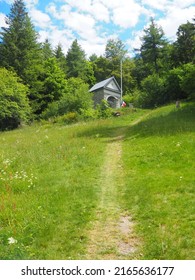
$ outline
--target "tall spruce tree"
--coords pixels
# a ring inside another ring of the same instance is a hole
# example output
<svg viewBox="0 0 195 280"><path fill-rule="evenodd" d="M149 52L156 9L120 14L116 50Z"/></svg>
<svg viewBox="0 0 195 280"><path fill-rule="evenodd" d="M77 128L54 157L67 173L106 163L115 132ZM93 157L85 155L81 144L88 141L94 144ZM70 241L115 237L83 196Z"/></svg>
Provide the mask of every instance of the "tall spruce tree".
<svg viewBox="0 0 195 280"><path fill-rule="evenodd" d="M43 70L42 61L41 47L37 40L38 39L38 35L35 30L30 18L27 12L25 4L23 0L15 0L12 5L9 14L6 18L7 27L3 27L0 36L1 41L0 56L0 65L9 69L13 69L22 80L24 84L28 85L29 89L29 97L34 113L37 106L36 101L43 86L42 82L39 78L42 74Z"/></svg>
<svg viewBox="0 0 195 280"><path fill-rule="evenodd" d="M77 40L74 40L72 44L67 53L67 56L66 56L68 71L67 76L70 77L80 77L82 74L84 67L86 59L85 53L82 49L80 45L78 44Z"/></svg>
<svg viewBox="0 0 195 280"><path fill-rule="evenodd" d="M54 54L61 69L62 71L63 69L64 73L67 73L67 67L66 58L62 50L62 47L60 43L56 46L56 47L54 51Z"/></svg>
<svg viewBox="0 0 195 280"><path fill-rule="evenodd" d="M5 67L8 69L13 69L17 74L22 79L24 83L29 85L30 88L34 87L34 84L36 84L37 77L38 65L40 65L40 46L37 41L38 36L31 21L30 17L29 17L23 0L15 0L10 9L10 14L6 18L7 27L2 27L2 31L0 34L1 41L0 56L0 65Z"/></svg>
<svg viewBox="0 0 195 280"><path fill-rule="evenodd" d="M144 62L149 65L151 66L151 72L159 73L159 62L160 60L163 56L164 47L165 47L167 43L164 37L164 33L161 27L158 27L156 23L155 24L154 19L151 19L151 22L149 28L144 29L144 36L140 39L142 39L142 43L140 51L141 51L141 58L142 56Z"/></svg>
<svg viewBox="0 0 195 280"><path fill-rule="evenodd" d="M71 46L68 51L66 56L67 68L67 77L69 78L73 77L77 78L77 77L82 79L85 82L91 85L93 84L95 80L93 68L91 62L90 62L86 60L86 56L84 51L78 43L77 40L74 40Z"/></svg>
<svg viewBox="0 0 195 280"><path fill-rule="evenodd" d="M50 58L54 57L54 54L51 44L47 38L44 42L43 44L42 42L42 51L43 59L46 60Z"/></svg>

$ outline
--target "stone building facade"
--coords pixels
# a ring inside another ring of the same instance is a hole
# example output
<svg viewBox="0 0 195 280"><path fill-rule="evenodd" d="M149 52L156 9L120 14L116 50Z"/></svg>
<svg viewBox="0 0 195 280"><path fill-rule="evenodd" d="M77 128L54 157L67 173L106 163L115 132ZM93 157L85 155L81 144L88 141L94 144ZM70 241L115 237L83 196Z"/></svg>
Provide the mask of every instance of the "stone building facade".
<svg viewBox="0 0 195 280"><path fill-rule="evenodd" d="M93 93L93 97L94 103L95 106L100 103L103 99L107 101L112 108L120 108L121 100L121 90L119 85L114 77L112 77L105 80L94 85L89 91Z"/></svg>

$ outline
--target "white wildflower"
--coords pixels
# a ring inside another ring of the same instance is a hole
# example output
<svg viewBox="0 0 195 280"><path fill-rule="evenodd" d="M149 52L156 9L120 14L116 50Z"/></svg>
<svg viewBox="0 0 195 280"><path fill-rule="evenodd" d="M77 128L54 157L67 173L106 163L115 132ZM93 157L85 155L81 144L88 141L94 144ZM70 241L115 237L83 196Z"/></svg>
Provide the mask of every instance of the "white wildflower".
<svg viewBox="0 0 195 280"><path fill-rule="evenodd" d="M17 243L17 240L12 237L10 237L9 239L8 237L8 242L9 244L13 244Z"/></svg>

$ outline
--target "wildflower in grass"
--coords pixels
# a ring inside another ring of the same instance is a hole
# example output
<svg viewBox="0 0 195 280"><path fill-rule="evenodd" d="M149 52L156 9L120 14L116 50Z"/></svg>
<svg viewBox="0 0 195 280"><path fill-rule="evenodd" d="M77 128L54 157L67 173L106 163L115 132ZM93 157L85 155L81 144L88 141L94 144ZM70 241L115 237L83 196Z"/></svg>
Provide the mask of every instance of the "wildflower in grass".
<svg viewBox="0 0 195 280"><path fill-rule="evenodd" d="M178 147L182 146L181 145L181 143L179 142L175 145Z"/></svg>
<svg viewBox="0 0 195 280"><path fill-rule="evenodd" d="M17 240L12 237L11 237L9 238L8 239L8 244L13 244L17 243Z"/></svg>

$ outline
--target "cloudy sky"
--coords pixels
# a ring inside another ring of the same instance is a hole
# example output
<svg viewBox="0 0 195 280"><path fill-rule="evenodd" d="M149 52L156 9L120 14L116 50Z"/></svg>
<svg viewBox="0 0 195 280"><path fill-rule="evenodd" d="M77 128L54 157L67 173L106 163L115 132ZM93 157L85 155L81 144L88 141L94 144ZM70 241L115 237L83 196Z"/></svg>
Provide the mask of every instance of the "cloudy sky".
<svg viewBox="0 0 195 280"><path fill-rule="evenodd" d="M95 53L99 55L104 53L107 40L111 38L120 38L125 44L131 57L132 49L140 47L140 37L143 33L143 29L147 26L152 15L158 25L162 27L167 38L171 41L175 40L175 35L179 25L191 21L195 14L195 0L24 0L30 16L33 23L40 36L39 40L43 41L48 38L54 48L59 42L62 44L64 52L66 53L72 42L76 38L88 56ZM0 26L5 26L5 15L9 15L10 7L14 0L0 0Z"/></svg>

